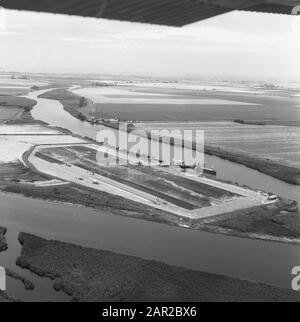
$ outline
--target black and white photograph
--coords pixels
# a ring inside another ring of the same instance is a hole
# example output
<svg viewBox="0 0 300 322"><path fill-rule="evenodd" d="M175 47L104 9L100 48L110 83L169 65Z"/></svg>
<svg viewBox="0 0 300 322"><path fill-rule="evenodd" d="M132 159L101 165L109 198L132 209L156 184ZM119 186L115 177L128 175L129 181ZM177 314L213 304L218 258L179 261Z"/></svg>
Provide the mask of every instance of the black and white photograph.
<svg viewBox="0 0 300 322"><path fill-rule="evenodd" d="M199 320L203 304L210 302L300 302L300 0L0 0L0 303L85 302L97 304L92 319L103 321L109 318L132 320L187 317Z"/></svg>

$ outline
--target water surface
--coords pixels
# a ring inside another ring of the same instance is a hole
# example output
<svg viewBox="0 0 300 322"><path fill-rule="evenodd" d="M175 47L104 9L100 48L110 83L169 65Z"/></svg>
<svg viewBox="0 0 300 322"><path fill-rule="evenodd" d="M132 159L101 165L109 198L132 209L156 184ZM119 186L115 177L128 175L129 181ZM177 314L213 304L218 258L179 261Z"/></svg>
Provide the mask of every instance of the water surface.
<svg viewBox="0 0 300 322"><path fill-rule="evenodd" d="M130 218L108 214L91 209L69 205L65 205L30 199L15 195L0 193L0 224L13 231L23 231L47 238L69 242L89 247L112 251L123 254L132 255L145 259L154 260L191 269L203 271L285 287L290 287L291 279L291 271L293 267L298 265L300 260L299 246L241 238L192 230ZM12 265L13 258L8 261Z"/></svg>

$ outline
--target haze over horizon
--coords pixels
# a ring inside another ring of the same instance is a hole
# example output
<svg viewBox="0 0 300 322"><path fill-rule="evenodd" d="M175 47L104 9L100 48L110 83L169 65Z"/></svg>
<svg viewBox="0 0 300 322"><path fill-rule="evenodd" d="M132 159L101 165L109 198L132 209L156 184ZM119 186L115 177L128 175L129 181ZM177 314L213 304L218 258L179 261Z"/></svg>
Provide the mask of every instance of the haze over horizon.
<svg viewBox="0 0 300 322"><path fill-rule="evenodd" d="M245 79L262 80L300 81L300 65L299 61L300 45L299 31L293 29L293 20L299 17L240 12L234 12L210 19L181 28L166 27L79 17L5 10L5 24L0 24L0 40L2 49L0 53L0 69L52 73L124 74L159 77L188 77L207 76L224 78L229 77Z"/></svg>

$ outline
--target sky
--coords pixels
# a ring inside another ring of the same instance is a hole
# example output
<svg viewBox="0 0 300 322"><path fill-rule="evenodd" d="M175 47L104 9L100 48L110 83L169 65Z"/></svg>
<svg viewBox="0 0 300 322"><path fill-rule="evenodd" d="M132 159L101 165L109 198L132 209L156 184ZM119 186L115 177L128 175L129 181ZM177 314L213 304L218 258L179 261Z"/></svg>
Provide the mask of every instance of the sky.
<svg viewBox="0 0 300 322"><path fill-rule="evenodd" d="M125 74L166 77L179 76L203 76L260 80L300 81L300 36L299 17L257 13L233 12L180 28L176 28L90 18L4 10L0 11L0 70L66 73Z"/></svg>

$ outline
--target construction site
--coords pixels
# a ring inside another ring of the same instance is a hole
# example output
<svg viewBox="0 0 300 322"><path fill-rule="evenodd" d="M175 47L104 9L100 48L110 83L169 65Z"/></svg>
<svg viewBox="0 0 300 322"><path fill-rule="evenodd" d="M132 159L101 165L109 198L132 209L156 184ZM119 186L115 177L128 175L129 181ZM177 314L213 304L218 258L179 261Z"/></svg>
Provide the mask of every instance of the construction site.
<svg viewBox="0 0 300 322"><path fill-rule="evenodd" d="M85 144L43 145L36 145L23 157L28 166L39 172L60 180L71 182L137 202L156 208L189 220L201 220L244 209L273 203L277 202L277 197L227 183L221 182L211 176L197 175L196 169L182 170L182 166L172 165L167 167L159 165L155 166L146 166L146 157L129 156L132 162L124 166L107 164L110 158L128 158L128 154L103 145L87 143ZM99 160L99 156L103 156L103 160Z"/></svg>

